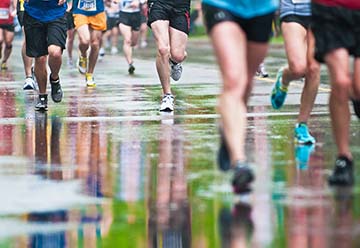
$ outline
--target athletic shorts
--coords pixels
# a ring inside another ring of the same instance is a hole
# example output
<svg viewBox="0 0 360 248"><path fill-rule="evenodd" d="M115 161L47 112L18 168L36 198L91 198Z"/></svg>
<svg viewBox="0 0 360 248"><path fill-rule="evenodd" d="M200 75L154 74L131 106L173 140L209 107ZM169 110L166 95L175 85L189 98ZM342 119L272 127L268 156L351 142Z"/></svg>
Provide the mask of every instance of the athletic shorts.
<svg viewBox="0 0 360 248"><path fill-rule="evenodd" d="M340 48L344 48L348 50L350 54L356 57L360 57L360 11L352 10L342 7L330 7L314 3L312 6L312 30L314 34L316 42L315 53L315 58L320 62L324 62L325 55L334 50Z"/></svg>
<svg viewBox="0 0 360 248"><path fill-rule="evenodd" d="M119 19L121 24L131 27L133 31L138 31L140 30L141 20L140 12L129 13L125 12L120 12L120 17Z"/></svg>
<svg viewBox="0 0 360 248"><path fill-rule="evenodd" d="M100 31L104 31L107 29L106 16L105 12L101 12L93 16L88 16L80 14L73 14L75 26L76 29L83 25L88 25L91 29Z"/></svg>
<svg viewBox="0 0 360 248"><path fill-rule="evenodd" d="M73 13L71 12L66 12L67 26L67 30L71 30L75 28L74 20L73 15Z"/></svg>
<svg viewBox="0 0 360 248"><path fill-rule="evenodd" d="M107 30L111 30L115 27L119 27L118 26L120 22L119 17L107 17Z"/></svg>
<svg viewBox="0 0 360 248"><path fill-rule="evenodd" d="M24 25L26 44L26 55L30 57L40 57L48 54L48 46L55 45L65 49L66 40L67 36L67 26L66 15L50 22L45 23L33 18L25 12L24 15Z"/></svg>
<svg viewBox="0 0 360 248"><path fill-rule="evenodd" d="M23 23L24 11L18 11L17 13L17 17L20 25L22 27L25 25Z"/></svg>
<svg viewBox="0 0 360 248"><path fill-rule="evenodd" d="M247 19L242 18L235 15L226 10L203 3L202 6L205 23L207 28L207 32L210 33L213 27L218 24L226 21L233 22L237 23L245 33L247 37L247 40L255 42L262 42L260 43L268 42L270 38L272 29L272 22L274 13L268 14Z"/></svg>
<svg viewBox="0 0 360 248"><path fill-rule="evenodd" d="M0 29L2 29L10 32L14 32L14 25L12 24L0 24Z"/></svg>
<svg viewBox="0 0 360 248"><path fill-rule="evenodd" d="M160 2L156 1L150 3L148 9L148 25L151 29L151 24L156 21L161 20L168 20L169 22L170 27L171 27L184 33L189 34L190 24L190 20L189 9L187 8L177 8L169 4L167 4Z"/></svg>
<svg viewBox="0 0 360 248"><path fill-rule="evenodd" d="M290 14L292 15L287 15L281 18L280 21L281 22L290 23L295 22L293 23L297 23L304 27L306 30L310 28L311 20L311 16L305 16Z"/></svg>

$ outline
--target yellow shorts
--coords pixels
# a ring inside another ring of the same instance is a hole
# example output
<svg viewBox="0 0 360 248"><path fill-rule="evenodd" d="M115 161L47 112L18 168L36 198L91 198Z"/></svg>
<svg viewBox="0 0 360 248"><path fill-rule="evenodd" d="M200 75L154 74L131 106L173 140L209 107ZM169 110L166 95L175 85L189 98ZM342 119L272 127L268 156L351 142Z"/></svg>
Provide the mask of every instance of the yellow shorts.
<svg viewBox="0 0 360 248"><path fill-rule="evenodd" d="M77 30L80 26L85 25L89 25L90 28L94 30L103 31L107 30L106 17L105 11L100 13L93 16L88 16L80 14L73 14L75 27Z"/></svg>

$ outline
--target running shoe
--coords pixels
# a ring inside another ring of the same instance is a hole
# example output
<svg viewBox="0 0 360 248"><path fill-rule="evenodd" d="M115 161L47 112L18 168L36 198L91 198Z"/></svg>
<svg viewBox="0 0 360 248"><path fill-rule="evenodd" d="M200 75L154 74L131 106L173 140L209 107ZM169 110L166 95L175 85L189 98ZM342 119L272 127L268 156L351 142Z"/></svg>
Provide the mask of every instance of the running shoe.
<svg viewBox="0 0 360 248"><path fill-rule="evenodd" d="M218 151L217 160L220 170L225 171L229 170L231 167L231 163L229 154L226 143L225 138L225 137L222 130L220 130L220 147Z"/></svg>
<svg viewBox="0 0 360 248"><path fill-rule="evenodd" d="M148 44L147 41L143 40L142 42L141 40L140 47L141 48L146 48Z"/></svg>
<svg viewBox="0 0 360 248"><path fill-rule="evenodd" d="M357 117L360 118L360 100L352 100L354 111Z"/></svg>
<svg viewBox="0 0 360 248"><path fill-rule="evenodd" d="M282 86L282 82L281 84L283 72L283 68L280 68L278 72L276 77L276 81L273 87L271 95L271 103L273 108L276 109L280 109L283 105L287 95L287 88Z"/></svg>
<svg viewBox="0 0 360 248"><path fill-rule="evenodd" d="M306 123L297 123L295 127L294 132L295 142L299 144L313 144L315 143L315 139L309 132L308 127Z"/></svg>
<svg viewBox="0 0 360 248"><path fill-rule="evenodd" d="M233 192L237 194L248 193L251 191L250 184L255 178L254 174L251 168L245 163L238 161L233 165L233 178L232 180Z"/></svg>
<svg viewBox="0 0 360 248"><path fill-rule="evenodd" d="M344 156L340 156L336 159L335 163L335 167L331 175L329 176L328 181L331 186L350 186L354 184L353 166L353 162L346 157Z"/></svg>
<svg viewBox="0 0 360 248"><path fill-rule="evenodd" d="M1 65L1 70L7 70L8 68L6 62L2 62Z"/></svg>
<svg viewBox="0 0 360 248"><path fill-rule="evenodd" d="M264 78L268 77L268 72L266 70L264 63L261 63L258 68L256 74L256 75L261 77Z"/></svg>
<svg viewBox="0 0 360 248"><path fill-rule="evenodd" d="M98 59L100 63L103 59L105 55L105 50L102 46L99 51L99 54Z"/></svg>
<svg viewBox="0 0 360 248"><path fill-rule="evenodd" d="M91 73L86 73L85 77L86 81L87 88L88 87L96 87L96 84L93 77Z"/></svg>
<svg viewBox="0 0 360 248"><path fill-rule="evenodd" d="M171 94L165 94L162 99L160 109L160 111L169 112L173 111L174 109L174 96Z"/></svg>
<svg viewBox="0 0 360 248"><path fill-rule="evenodd" d="M68 58L67 63L68 68L70 68L70 69L74 68L74 64L72 59L70 58Z"/></svg>
<svg viewBox="0 0 360 248"><path fill-rule="evenodd" d="M38 111L47 111L48 109L47 105L48 101L47 98L47 94L39 94L39 96L37 102L35 106L35 110Z"/></svg>
<svg viewBox="0 0 360 248"><path fill-rule="evenodd" d="M34 81L33 77L29 76L27 77L26 78L23 86L23 90L34 90L36 89L35 80Z"/></svg>
<svg viewBox="0 0 360 248"><path fill-rule="evenodd" d="M61 102L63 97L63 93L60 82L60 78L56 79L58 80L53 80L50 74L49 79L51 87L51 96L53 101L57 103Z"/></svg>
<svg viewBox="0 0 360 248"><path fill-rule="evenodd" d="M301 145L295 146L295 150L296 164L297 168L301 170L306 170L308 167L308 163L310 159L311 154L314 152L315 145L313 144L309 144L311 145Z"/></svg>
<svg viewBox="0 0 360 248"><path fill-rule="evenodd" d="M133 64L129 64L128 73L131 75L133 75L135 70L135 68Z"/></svg>
<svg viewBox="0 0 360 248"><path fill-rule="evenodd" d="M112 56L113 55L116 55L118 52L118 48L116 47L112 47L110 52Z"/></svg>
<svg viewBox="0 0 360 248"><path fill-rule="evenodd" d="M85 74L87 70L87 59L88 61L87 57L83 57L80 55L78 59L78 61L77 65L78 69L81 74Z"/></svg>
<svg viewBox="0 0 360 248"><path fill-rule="evenodd" d="M181 78L182 72L182 67L181 63L175 63L171 60L169 60L171 68L171 70L170 75L173 80L177 81Z"/></svg>

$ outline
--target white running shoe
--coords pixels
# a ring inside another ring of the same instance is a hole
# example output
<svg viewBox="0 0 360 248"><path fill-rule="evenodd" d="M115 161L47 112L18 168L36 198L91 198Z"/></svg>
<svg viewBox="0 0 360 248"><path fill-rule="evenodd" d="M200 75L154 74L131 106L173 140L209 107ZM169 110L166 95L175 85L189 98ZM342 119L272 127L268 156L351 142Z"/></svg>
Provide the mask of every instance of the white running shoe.
<svg viewBox="0 0 360 248"><path fill-rule="evenodd" d="M264 78L268 77L268 72L266 70L264 63L261 63L258 68L256 74L256 76L259 76Z"/></svg>
<svg viewBox="0 0 360 248"><path fill-rule="evenodd" d="M174 109L174 96L171 94L165 94L162 99L160 109L160 111L169 112L173 111Z"/></svg>
<svg viewBox="0 0 360 248"><path fill-rule="evenodd" d="M174 64L170 59L170 63L171 69L170 75L173 80L177 81L181 78L182 72L182 67L181 63Z"/></svg>
<svg viewBox="0 0 360 248"><path fill-rule="evenodd" d="M23 88L23 90L36 90L36 84L34 79L32 78L34 77L27 77L25 80Z"/></svg>
<svg viewBox="0 0 360 248"><path fill-rule="evenodd" d="M118 52L118 48L116 47L112 47L111 49L111 53L110 51L111 55L116 55Z"/></svg>

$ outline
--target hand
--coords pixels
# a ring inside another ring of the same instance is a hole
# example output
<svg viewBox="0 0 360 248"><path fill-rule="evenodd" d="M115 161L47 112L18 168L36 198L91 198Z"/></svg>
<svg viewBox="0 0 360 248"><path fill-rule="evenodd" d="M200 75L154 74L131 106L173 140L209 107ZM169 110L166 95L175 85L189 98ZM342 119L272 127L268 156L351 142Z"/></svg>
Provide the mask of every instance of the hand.
<svg viewBox="0 0 360 248"><path fill-rule="evenodd" d="M14 10L10 13L11 17L15 17L17 14L17 10L16 9Z"/></svg>
<svg viewBox="0 0 360 248"><path fill-rule="evenodd" d="M58 3L58 5L62 5L67 2L66 1L66 0L59 0Z"/></svg>

